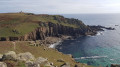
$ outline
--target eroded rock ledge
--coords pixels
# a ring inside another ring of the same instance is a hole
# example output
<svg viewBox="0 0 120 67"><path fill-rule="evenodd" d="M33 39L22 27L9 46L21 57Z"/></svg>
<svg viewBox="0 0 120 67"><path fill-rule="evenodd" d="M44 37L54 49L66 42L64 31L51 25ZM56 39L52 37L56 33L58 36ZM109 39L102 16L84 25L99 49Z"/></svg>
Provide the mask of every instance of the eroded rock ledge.
<svg viewBox="0 0 120 67"><path fill-rule="evenodd" d="M97 32L93 30L86 26L87 27L80 29L81 28L76 28L60 25L62 24L55 24L50 22L46 23L38 22L40 23L38 23L41 27L40 27L29 33L24 35L25 36L13 37L0 37L0 41L12 41L16 40L21 41L30 41L41 40L45 40L46 37L51 37L49 36L53 37L51 36L60 37L63 35L74 36L89 35L95 35L96 33ZM40 25L45 25L43 26Z"/></svg>

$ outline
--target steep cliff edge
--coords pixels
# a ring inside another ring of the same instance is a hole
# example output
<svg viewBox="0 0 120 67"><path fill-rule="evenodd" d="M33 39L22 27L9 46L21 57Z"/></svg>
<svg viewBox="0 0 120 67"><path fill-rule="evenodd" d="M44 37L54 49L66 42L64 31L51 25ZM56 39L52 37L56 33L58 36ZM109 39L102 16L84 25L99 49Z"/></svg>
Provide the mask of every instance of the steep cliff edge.
<svg viewBox="0 0 120 67"><path fill-rule="evenodd" d="M62 35L76 36L87 35L92 35L96 34L96 31L92 30L89 26L87 26L81 21L77 19L69 18L64 18L63 16L57 15L36 15L28 13L7 13L5 14L0 14L0 41L13 41L15 40L22 41L39 40L43 40L47 37L55 36L56 37L60 37Z"/></svg>

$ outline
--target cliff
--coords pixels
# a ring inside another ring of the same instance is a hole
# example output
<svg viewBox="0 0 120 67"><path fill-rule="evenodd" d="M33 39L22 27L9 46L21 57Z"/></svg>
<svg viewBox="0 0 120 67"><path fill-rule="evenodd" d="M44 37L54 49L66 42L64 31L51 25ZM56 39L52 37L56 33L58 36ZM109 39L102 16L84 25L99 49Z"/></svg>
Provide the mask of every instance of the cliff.
<svg viewBox="0 0 120 67"><path fill-rule="evenodd" d="M63 16L55 15L37 15L29 13L7 13L5 14L0 14L0 41L13 41L15 40L22 41L39 40L43 40L47 37L55 36L56 37L60 37L62 35L76 36L87 35L92 35L96 34L96 31L92 30L89 26L87 26L81 21L77 19L69 18L64 18Z"/></svg>

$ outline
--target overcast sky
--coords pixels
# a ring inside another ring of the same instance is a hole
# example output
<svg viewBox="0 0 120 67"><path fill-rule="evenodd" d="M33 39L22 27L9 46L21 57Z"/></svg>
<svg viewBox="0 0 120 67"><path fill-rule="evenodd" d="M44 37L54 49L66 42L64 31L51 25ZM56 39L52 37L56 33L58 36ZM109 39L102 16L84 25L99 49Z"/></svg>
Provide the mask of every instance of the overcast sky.
<svg viewBox="0 0 120 67"><path fill-rule="evenodd" d="M38 13L53 14L74 14L89 13L120 13L120 0L0 0L0 13L13 12L17 12L22 11L27 12Z"/></svg>

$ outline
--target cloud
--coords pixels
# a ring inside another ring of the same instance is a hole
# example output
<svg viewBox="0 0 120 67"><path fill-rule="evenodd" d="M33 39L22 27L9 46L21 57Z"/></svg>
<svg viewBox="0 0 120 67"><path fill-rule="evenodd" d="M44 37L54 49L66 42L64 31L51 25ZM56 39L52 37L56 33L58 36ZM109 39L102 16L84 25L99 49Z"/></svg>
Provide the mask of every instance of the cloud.
<svg viewBox="0 0 120 67"><path fill-rule="evenodd" d="M113 12L115 13L120 12L120 0L0 0L0 12L13 12L22 11L20 10L27 12L42 13L57 14L57 13L61 14L65 13L63 14L80 13L113 13Z"/></svg>

